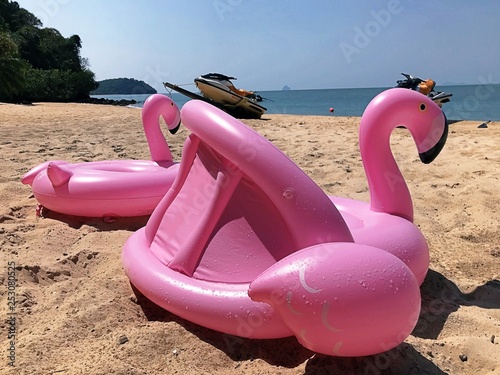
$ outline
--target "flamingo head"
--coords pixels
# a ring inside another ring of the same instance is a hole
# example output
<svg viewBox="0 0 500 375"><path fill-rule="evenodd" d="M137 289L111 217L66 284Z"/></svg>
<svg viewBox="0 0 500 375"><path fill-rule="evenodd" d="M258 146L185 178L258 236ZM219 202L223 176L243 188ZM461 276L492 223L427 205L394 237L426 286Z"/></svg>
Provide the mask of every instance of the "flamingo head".
<svg viewBox="0 0 500 375"><path fill-rule="evenodd" d="M448 125L446 117L439 106L426 96L410 90L406 90L402 106L406 113L403 122L403 126L409 130L413 137L416 144L420 159L423 163L428 164L432 162L439 154L443 148L446 142L448 134Z"/></svg>
<svg viewBox="0 0 500 375"><path fill-rule="evenodd" d="M162 113L162 117L163 117L171 134L175 134L179 129L181 124L180 111L176 104L171 100L167 107L165 112Z"/></svg>
<svg viewBox="0 0 500 375"><path fill-rule="evenodd" d="M448 122L444 112L441 111L442 121L438 116L432 123L431 130L428 135L421 143L417 144L417 147L420 146L419 151L419 157L423 163L428 164L432 162L439 154L443 148L446 142L448 134ZM437 105L432 102L432 104Z"/></svg>
<svg viewBox="0 0 500 375"><path fill-rule="evenodd" d="M401 88L394 88L385 91L378 95L368 106L363 116L365 120L373 119L375 123L387 125L386 131L391 131L396 127L404 127L409 130L416 144L421 161L426 164L430 163L439 155L445 144L448 133L448 125L446 117L441 108L428 97L415 91ZM379 127L376 131L382 131Z"/></svg>
<svg viewBox="0 0 500 375"><path fill-rule="evenodd" d="M179 129L181 124L180 111L178 107L171 98L165 97L168 99L162 108L161 114L167 125L168 129L171 134L175 134Z"/></svg>
<svg viewBox="0 0 500 375"><path fill-rule="evenodd" d="M152 94L145 102L143 108L143 122L146 116L152 115L154 119L156 115L162 116L164 120L167 125L168 129L171 134L175 134L178 130L181 124L180 111L178 107L172 99L164 95L160 94Z"/></svg>

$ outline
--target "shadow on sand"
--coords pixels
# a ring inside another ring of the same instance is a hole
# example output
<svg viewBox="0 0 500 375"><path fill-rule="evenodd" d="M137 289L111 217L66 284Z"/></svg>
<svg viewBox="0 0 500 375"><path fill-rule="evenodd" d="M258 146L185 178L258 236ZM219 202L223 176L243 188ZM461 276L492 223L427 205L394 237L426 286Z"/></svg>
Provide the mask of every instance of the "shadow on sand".
<svg viewBox="0 0 500 375"><path fill-rule="evenodd" d="M60 213L46 209L43 210L43 218L54 220L67 224L70 227L74 229L79 229L85 225L93 227L99 231L102 232L122 230L134 232L145 226L150 216L130 217L104 218L98 217L95 218L79 216L73 216Z"/></svg>
<svg viewBox="0 0 500 375"><path fill-rule="evenodd" d="M279 339L263 340L247 339L214 331L197 325L183 319L159 307L150 301L132 286L137 298L138 304L149 321L175 322L200 339L223 352L234 361L249 361L260 359L273 366L279 366L287 368L295 368L305 363L304 374L310 375L325 374L338 374L369 375L388 374L386 375L415 374L443 375L447 373L440 369L416 350L409 344L403 343L394 349L372 356L349 358L341 358L317 354L305 348L293 337ZM438 277L434 271L430 276L431 281ZM435 286L429 289L434 290Z"/></svg>
<svg viewBox="0 0 500 375"><path fill-rule="evenodd" d="M420 316L417 325L412 333L414 336L426 339L436 339L442 330L444 325L450 314L458 310L459 306L476 306L487 309L496 309L500 308L500 280L491 280L479 286L469 293L462 293L458 287L452 281L435 271L429 270L425 280L421 287L422 303Z"/></svg>

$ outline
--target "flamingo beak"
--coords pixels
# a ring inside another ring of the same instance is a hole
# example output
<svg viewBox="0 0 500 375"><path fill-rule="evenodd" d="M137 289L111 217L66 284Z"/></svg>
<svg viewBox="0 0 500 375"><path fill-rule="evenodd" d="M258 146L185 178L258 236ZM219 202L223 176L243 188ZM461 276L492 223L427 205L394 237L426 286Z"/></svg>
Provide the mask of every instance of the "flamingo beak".
<svg viewBox="0 0 500 375"><path fill-rule="evenodd" d="M169 128L169 132L173 135L174 133L175 135L178 130L179 130L181 123L181 121L179 121L179 123L174 128L170 129Z"/></svg>
<svg viewBox="0 0 500 375"><path fill-rule="evenodd" d="M432 162L439 154L443 148L446 142L448 134L448 122L446 116L443 111L444 121L445 123L443 133L438 141L432 148L425 152L419 154L420 158L420 159L424 164L428 164Z"/></svg>

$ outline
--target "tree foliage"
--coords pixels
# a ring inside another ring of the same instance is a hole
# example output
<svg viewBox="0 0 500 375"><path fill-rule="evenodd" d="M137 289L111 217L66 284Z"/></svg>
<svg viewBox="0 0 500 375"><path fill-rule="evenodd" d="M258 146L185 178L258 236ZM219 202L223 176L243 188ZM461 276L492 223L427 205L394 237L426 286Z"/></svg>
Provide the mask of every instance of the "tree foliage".
<svg viewBox="0 0 500 375"><path fill-rule="evenodd" d="M7 101L69 101L87 98L90 92L97 87L94 74L89 70L87 61L79 55L83 42L77 34L67 38L63 37L58 30L51 28L43 28L41 21L28 11L20 7L17 2L9 0L0 0L0 100Z"/></svg>
<svg viewBox="0 0 500 375"><path fill-rule="evenodd" d="M90 93L95 95L130 94L153 94L157 92L155 89L146 83L132 78L117 78L113 79L109 79L98 82L98 88Z"/></svg>
<svg viewBox="0 0 500 375"><path fill-rule="evenodd" d="M84 71L74 72L67 70L49 69L51 70L33 69L29 69L26 74L26 79L30 84L26 91L31 101L63 101L74 100L88 97L88 93L96 86L91 83L93 80L93 74L88 71Z"/></svg>
<svg viewBox="0 0 500 375"><path fill-rule="evenodd" d="M27 67L27 64L17 57L17 47L13 41L9 38L8 34L0 32L0 97L19 93L23 91L25 80L24 73Z"/></svg>

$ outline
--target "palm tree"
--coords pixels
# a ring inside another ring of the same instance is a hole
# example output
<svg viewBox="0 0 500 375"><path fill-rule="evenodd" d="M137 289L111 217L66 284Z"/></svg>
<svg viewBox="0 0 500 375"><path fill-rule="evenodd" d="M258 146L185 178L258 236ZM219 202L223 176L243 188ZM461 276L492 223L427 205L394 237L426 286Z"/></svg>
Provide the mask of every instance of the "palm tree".
<svg viewBox="0 0 500 375"><path fill-rule="evenodd" d="M24 72L26 65L24 61L16 57L17 50L17 46L9 37L6 33L0 33L0 98L10 98L23 90L25 81Z"/></svg>

